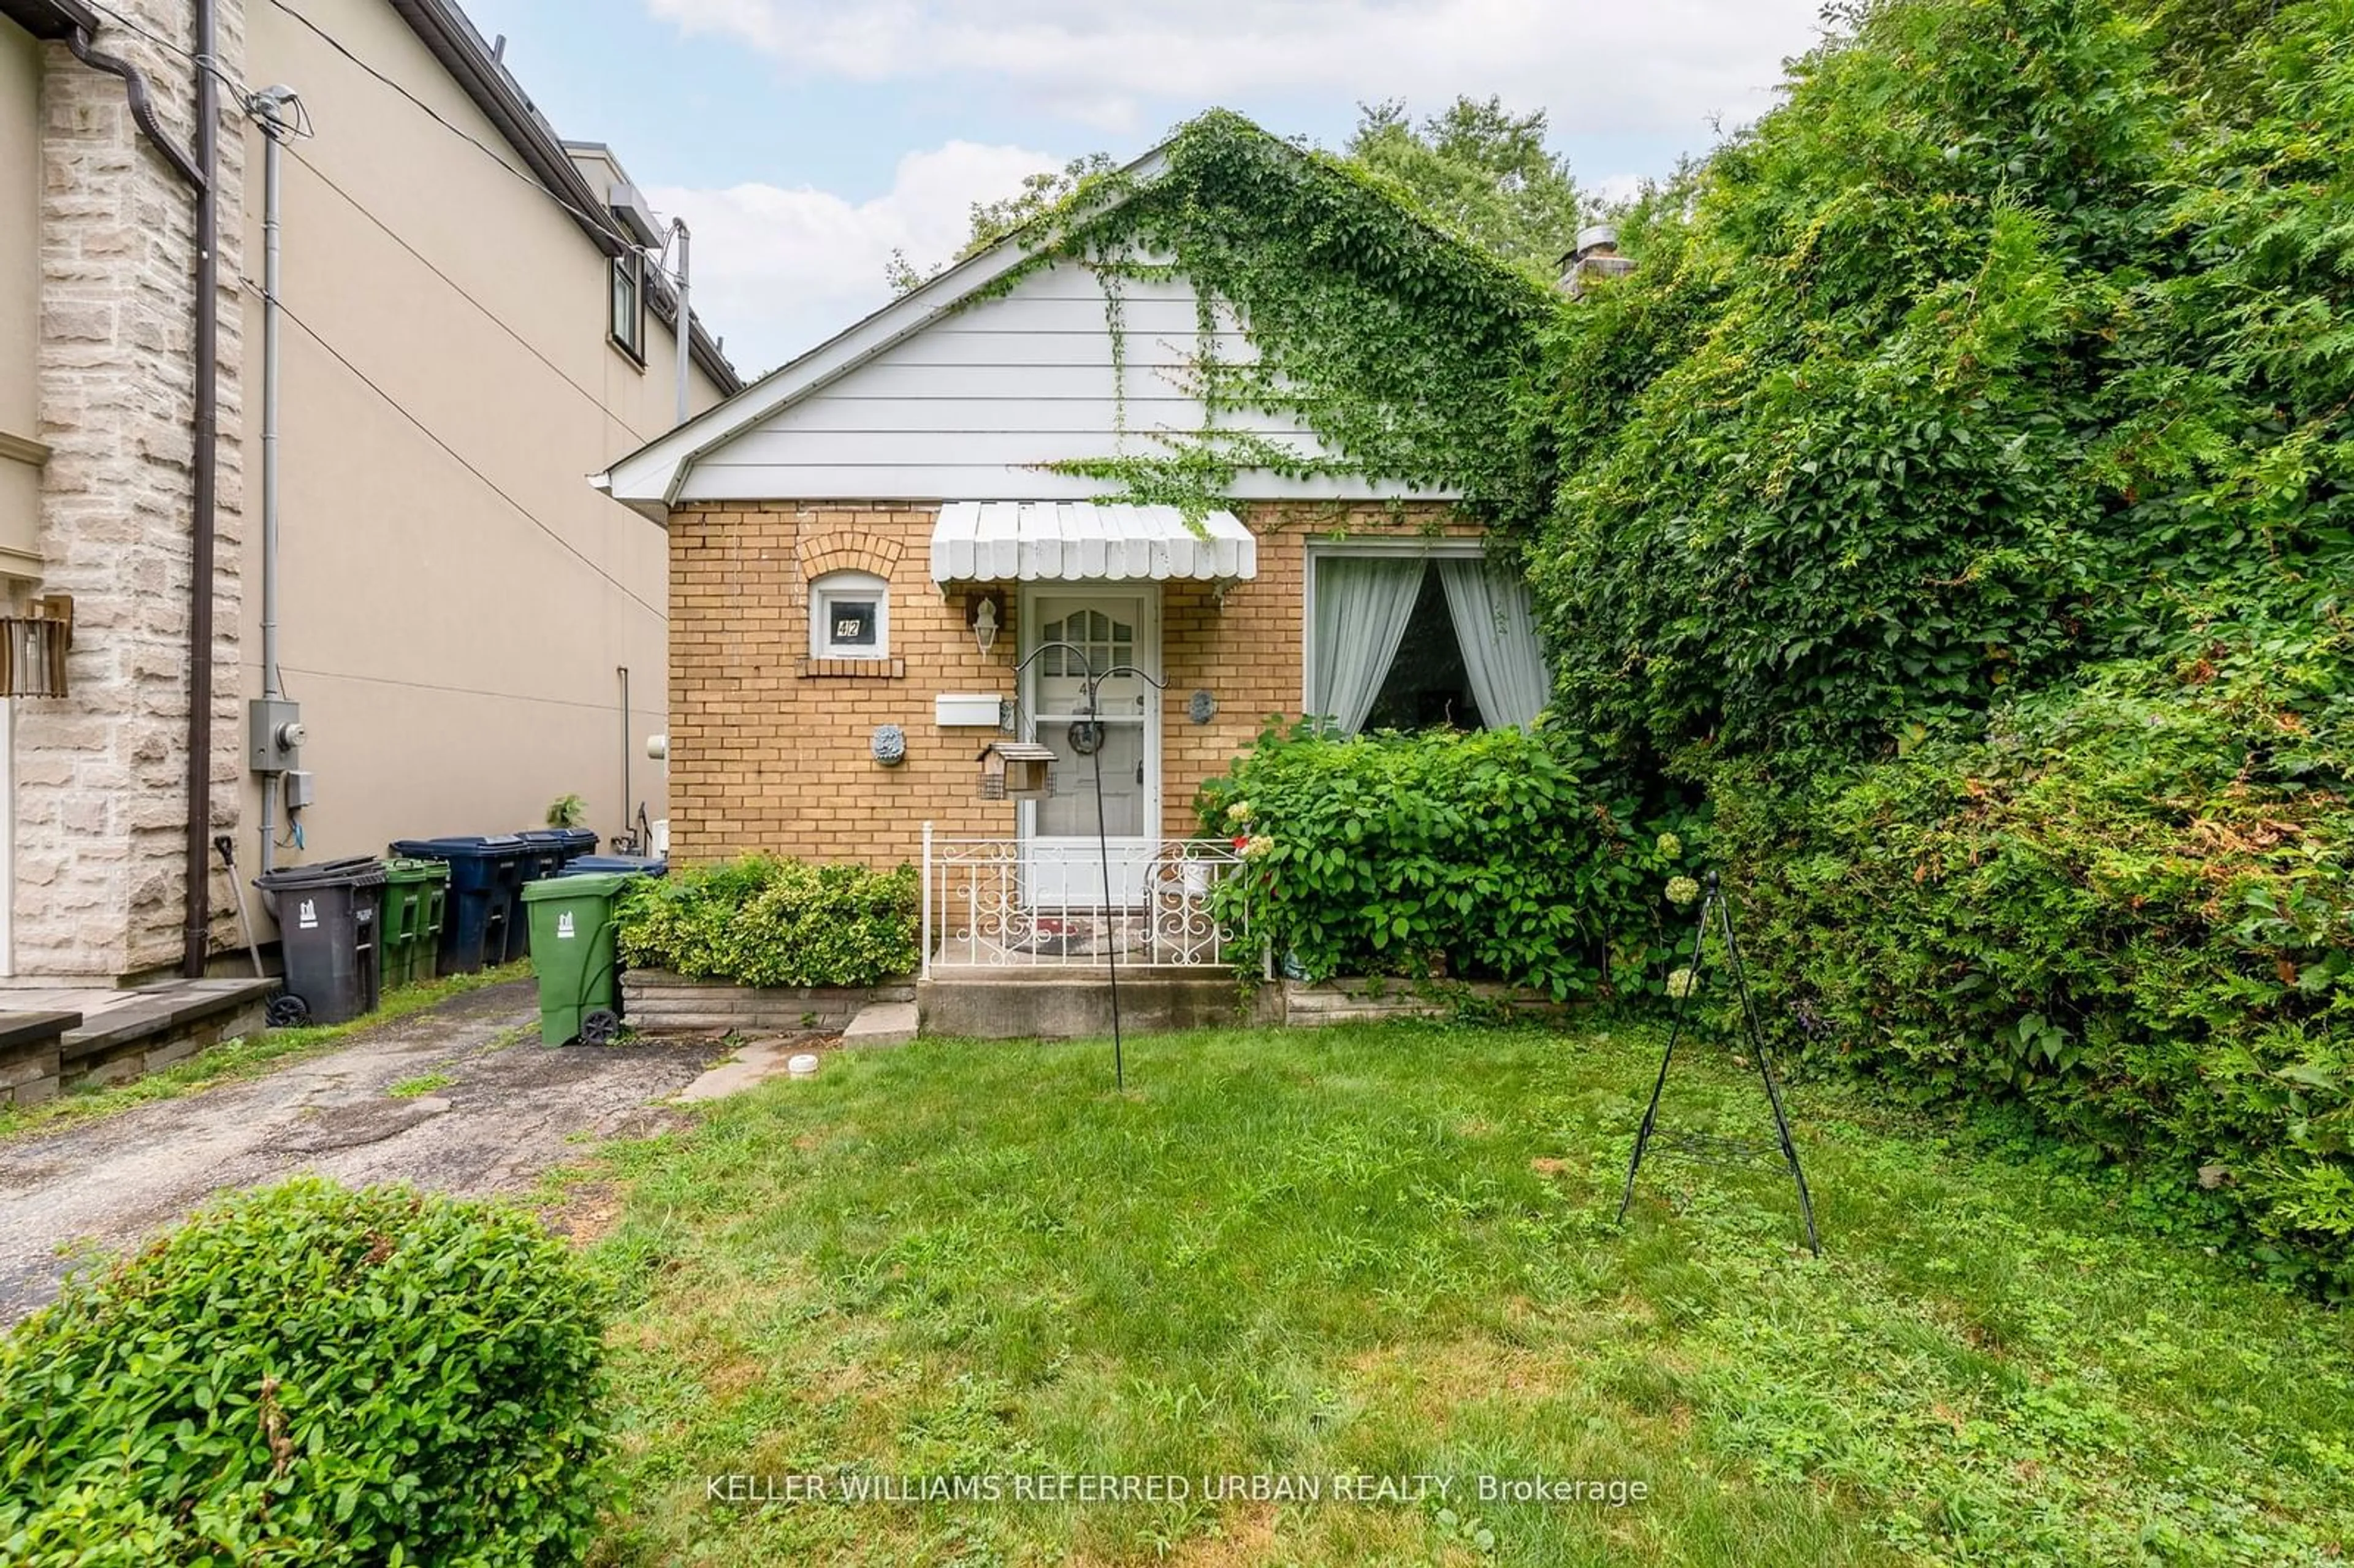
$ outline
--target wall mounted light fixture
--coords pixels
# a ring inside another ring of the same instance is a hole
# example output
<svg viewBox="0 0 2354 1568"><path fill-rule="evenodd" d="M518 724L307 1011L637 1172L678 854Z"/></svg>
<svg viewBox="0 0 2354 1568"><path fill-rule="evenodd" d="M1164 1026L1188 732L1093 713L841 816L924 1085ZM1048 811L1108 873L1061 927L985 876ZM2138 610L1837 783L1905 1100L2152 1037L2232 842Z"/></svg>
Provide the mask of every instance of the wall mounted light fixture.
<svg viewBox="0 0 2354 1568"><path fill-rule="evenodd" d="M968 625L972 631L979 650L985 654L991 650L1004 621L1003 594L998 589L985 589L968 594L966 608Z"/></svg>

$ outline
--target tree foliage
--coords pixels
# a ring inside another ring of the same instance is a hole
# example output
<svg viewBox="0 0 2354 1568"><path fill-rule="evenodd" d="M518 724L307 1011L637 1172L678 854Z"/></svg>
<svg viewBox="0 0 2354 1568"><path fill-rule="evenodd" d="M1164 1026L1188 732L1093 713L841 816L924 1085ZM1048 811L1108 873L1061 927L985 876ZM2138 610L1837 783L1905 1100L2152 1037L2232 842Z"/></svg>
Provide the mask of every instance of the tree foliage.
<svg viewBox="0 0 2354 1568"><path fill-rule="evenodd" d="M1011 196L970 205L970 236L958 256L972 256L1009 233L1055 208L1066 205L1084 189L1113 173L1116 166L1108 154L1095 152L1069 161L1060 170L1037 172L1024 177L1020 190Z"/></svg>
<svg viewBox="0 0 2354 1568"><path fill-rule="evenodd" d="M2184 634L2214 602L2307 598L2346 563L2348 348L2348 6L2234 7L2248 30L2216 25L2211 9L2100 0L1890 0L1796 66L1785 104L1628 224L1642 267L1566 320L1540 393L1561 479L1535 575L1558 648L1563 705L1628 752L1667 755L1701 741L1737 749L1813 743L1871 753L1935 720L1978 714L2008 689Z"/></svg>
<svg viewBox="0 0 2354 1568"><path fill-rule="evenodd" d="M1394 183L1416 210L1485 249L1552 278L1575 243L1576 230L1593 204L1579 191L1566 161L1545 145L1548 116L1543 109L1514 115L1496 96L1479 101L1464 95L1444 111L1415 124L1400 100L1362 106L1360 122L1343 152L1352 163Z"/></svg>

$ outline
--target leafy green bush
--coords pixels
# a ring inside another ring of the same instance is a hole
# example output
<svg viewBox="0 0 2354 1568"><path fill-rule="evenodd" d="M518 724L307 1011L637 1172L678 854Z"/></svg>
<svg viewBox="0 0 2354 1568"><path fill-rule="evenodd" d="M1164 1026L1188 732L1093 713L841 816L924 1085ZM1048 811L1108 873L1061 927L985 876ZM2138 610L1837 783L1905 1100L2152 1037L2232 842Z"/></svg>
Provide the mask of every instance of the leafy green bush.
<svg viewBox="0 0 2354 1568"><path fill-rule="evenodd" d="M2173 665L2115 665L2004 709L1984 739L1933 737L1906 755L1813 788L1753 769L1718 779L1716 824L1750 897L1748 950L1765 998L1816 1035L1810 1050L1841 1055L1922 1095L2023 1105L2043 1128L2105 1159L2129 1161L2177 1218L2225 1218L2256 1232L2255 1259L2272 1271L2354 1294L2354 684L2344 682L2343 633L2320 642L2286 635Z"/></svg>
<svg viewBox="0 0 2354 1568"><path fill-rule="evenodd" d="M911 865L882 873L854 864L815 864L753 856L718 865L676 870L663 879L639 879L620 897L616 913L620 958L629 966L663 969L691 978L723 978L753 986L871 986L917 969L920 885Z"/></svg>
<svg viewBox="0 0 2354 1568"><path fill-rule="evenodd" d="M1560 999L1642 985L1682 924L1663 893L1697 847L1683 818L1638 823L1638 802L1602 791L1584 745L1563 730L1394 733L1329 740L1304 725L1288 733L1270 730L1223 777L1206 784L1198 804L1206 832L1232 834L1246 844L1246 873L1221 886L1230 921L1247 905L1253 934L1264 934L1315 980L1344 971L1500 979L1543 988Z"/></svg>
<svg viewBox="0 0 2354 1568"><path fill-rule="evenodd" d="M0 1561L46 1568L193 1563L555 1565L582 1560L603 1494L599 1314L567 1250L525 1215L387 1187L356 1192L308 1179L225 1199L133 1258L69 1277L59 1299L19 1326L0 1347Z"/></svg>

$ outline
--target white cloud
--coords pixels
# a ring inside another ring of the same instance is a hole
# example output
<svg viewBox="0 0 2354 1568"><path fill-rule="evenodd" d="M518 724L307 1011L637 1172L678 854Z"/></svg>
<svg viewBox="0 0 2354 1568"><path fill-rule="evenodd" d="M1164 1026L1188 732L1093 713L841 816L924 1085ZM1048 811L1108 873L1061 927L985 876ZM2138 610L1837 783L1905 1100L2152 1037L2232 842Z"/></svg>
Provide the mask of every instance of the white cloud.
<svg viewBox="0 0 2354 1568"><path fill-rule="evenodd" d="M652 13L690 32L729 37L772 55L793 73L864 82L955 76L991 78L1030 93L1035 105L1114 131L1160 128L1144 121L1146 105L1200 107L1278 90L1339 93L1362 101L1400 96L1417 105L1468 92L1550 107L1555 132L1689 132L1712 114L1739 124L1766 107L1784 56L1811 45L1819 0L1198 0L1184 8L1085 0L642 0Z"/></svg>
<svg viewBox="0 0 2354 1568"><path fill-rule="evenodd" d="M957 141L901 158L890 190L873 200L854 204L831 192L754 183L716 189L655 187L647 196L660 212L684 217L694 234L694 301L697 315L726 332L728 355L748 375L763 371L813 346L887 301L885 269L893 249L903 249L917 266L928 268L951 257L968 237L970 204L1012 194L1028 174L1061 165L1062 158L1016 147Z"/></svg>
<svg viewBox="0 0 2354 1568"><path fill-rule="evenodd" d="M1650 176L1637 173L1620 173L1603 176L1598 179L1580 180L1581 188L1599 198L1605 205L1614 205L1631 200L1640 195L1645 183Z"/></svg>

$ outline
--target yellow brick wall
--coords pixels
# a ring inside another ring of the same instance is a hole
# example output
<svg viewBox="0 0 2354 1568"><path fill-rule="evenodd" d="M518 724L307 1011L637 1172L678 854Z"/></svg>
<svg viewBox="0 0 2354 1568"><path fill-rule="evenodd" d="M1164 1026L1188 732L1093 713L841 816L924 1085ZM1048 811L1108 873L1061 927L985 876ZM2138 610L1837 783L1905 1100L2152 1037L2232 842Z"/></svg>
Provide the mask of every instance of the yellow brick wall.
<svg viewBox="0 0 2354 1568"><path fill-rule="evenodd" d="M1004 620L992 651L981 654L964 621L965 585L954 585L945 600L928 575L928 545L937 507L915 503L846 502L708 505L674 511L670 523L671 854L683 861L708 861L752 851L885 865L917 857L926 819L943 834L1012 836L1017 808L976 798L977 756L996 732L937 726L932 700L938 693L1013 694L1020 635L1018 584L1003 584ZM1231 587L1221 609L1208 583L1166 582L1161 591L1163 834L1193 834L1193 796L1274 718L1288 723L1302 708L1304 553L1310 537L1477 531L1442 508L1259 504L1239 510L1258 540L1258 577ZM890 659L871 671L859 662L810 660L808 585L814 577L849 568L887 579ZM887 723L906 732L907 759L888 768L871 757L872 731ZM1218 711L1208 726L1191 722L1192 693L1213 692Z"/></svg>

